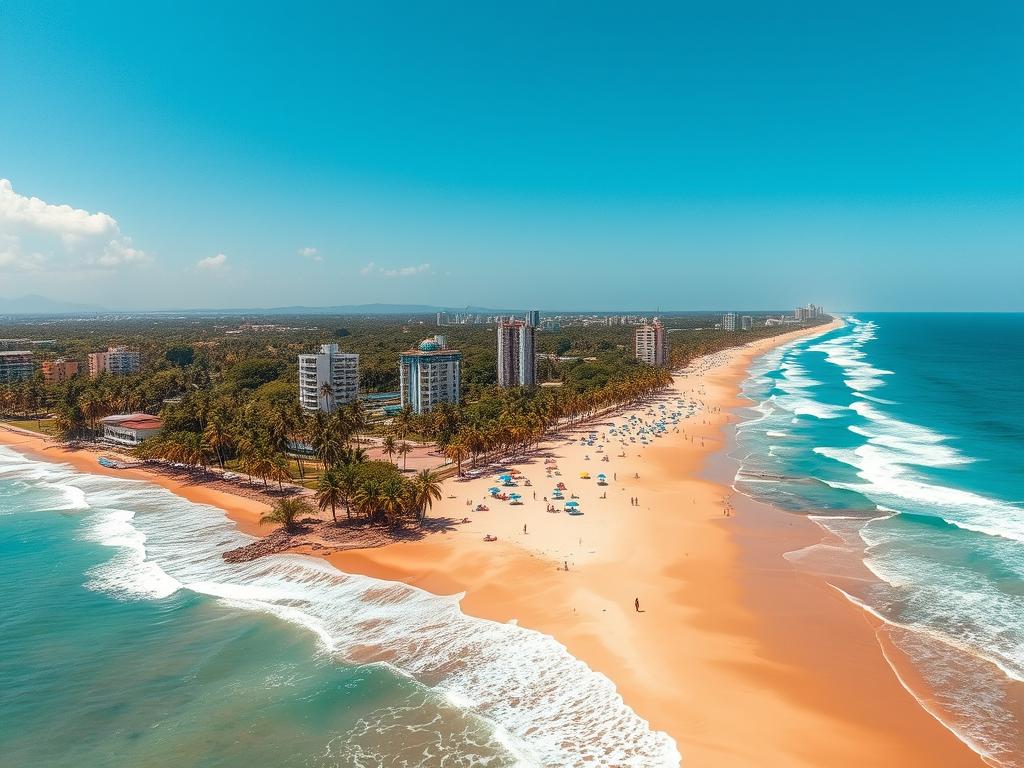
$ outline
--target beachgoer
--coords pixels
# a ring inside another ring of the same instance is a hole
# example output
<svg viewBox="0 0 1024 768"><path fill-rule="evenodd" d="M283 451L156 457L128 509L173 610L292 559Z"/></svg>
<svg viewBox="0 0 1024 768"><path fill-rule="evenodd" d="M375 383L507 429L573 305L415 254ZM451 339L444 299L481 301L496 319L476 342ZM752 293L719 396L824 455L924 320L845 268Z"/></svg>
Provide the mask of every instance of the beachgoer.
<svg viewBox="0 0 1024 768"><path fill-rule="evenodd" d="M634 601L634 605L635 609L636 612L640 612L639 604L639 600L637 596Z"/></svg>
<svg viewBox="0 0 1024 768"><path fill-rule="evenodd" d="M523 534L525 535L527 532L527 526L525 523L523 526Z"/></svg>

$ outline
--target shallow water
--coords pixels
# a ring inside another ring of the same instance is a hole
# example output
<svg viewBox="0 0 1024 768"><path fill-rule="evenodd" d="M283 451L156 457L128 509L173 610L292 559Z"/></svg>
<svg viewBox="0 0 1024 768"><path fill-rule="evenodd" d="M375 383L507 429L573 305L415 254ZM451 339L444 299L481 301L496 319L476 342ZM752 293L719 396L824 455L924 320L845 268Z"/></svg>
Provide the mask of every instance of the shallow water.
<svg viewBox="0 0 1024 768"><path fill-rule="evenodd" d="M0 751L7 765L43 765L350 766L678 765L679 755L670 737L652 730L623 703L610 681L588 669L551 638L522 628L465 617L454 598L437 597L404 585L347 575L313 558L283 555L232 566L219 553L248 541L219 510L191 503L149 484L78 473L68 468L32 461L0 447L0 714Z"/></svg>
<svg viewBox="0 0 1024 768"><path fill-rule="evenodd" d="M856 315L840 330L780 347L756 361L743 391L754 403L737 429L738 490L795 513L809 514L831 535L824 544L788 554L790 561L833 578L853 601L885 620L886 647L911 661L925 684L913 690L927 707L994 764L1024 766L1024 689L1024 462L1019 451L1024 433L1024 411L1019 400L1024 369L1024 315ZM859 557L873 578L848 578L859 570L843 558Z"/></svg>

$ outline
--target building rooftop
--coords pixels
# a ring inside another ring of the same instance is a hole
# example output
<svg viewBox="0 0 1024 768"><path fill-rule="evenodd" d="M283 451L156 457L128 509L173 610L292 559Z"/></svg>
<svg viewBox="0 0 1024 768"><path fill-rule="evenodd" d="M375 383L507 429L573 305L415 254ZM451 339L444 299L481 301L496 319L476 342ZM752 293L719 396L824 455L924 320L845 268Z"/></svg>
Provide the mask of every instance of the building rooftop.
<svg viewBox="0 0 1024 768"><path fill-rule="evenodd" d="M99 419L101 423L105 424L122 426L130 429L149 429L162 428L162 420L158 417L146 413L136 412L137 413L112 415Z"/></svg>

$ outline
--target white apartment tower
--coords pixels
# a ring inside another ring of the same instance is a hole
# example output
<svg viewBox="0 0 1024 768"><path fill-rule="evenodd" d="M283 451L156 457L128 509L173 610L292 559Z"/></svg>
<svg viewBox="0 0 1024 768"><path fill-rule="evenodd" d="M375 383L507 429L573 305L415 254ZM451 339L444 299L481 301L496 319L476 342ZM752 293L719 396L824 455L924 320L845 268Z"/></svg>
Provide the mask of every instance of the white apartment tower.
<svg viewBox="0 0 1024 768"><path fill-rule="evenodd" d="M534 350L535 334L535 326L528 321L508 320L497 324L497 369L499 386L508 387L512 386L531 387L536 386L535 354Z"/></svg>
<svg viewBox="0 0 1024 768"><path fill-rule="evenodd" d="M722 329L728 331L735 331L737 318L736 314L731 312L723 315L722 325Z"/></svg>
<svg viewBox="0 0 1024 768"><path fill-rule="evenodd" d="M108 347L105 352L89 353L88 358L89 377L96 377L103 373L114 375L124 375L139 372L141 361L139 350L133 350L123 346Z"/></svg>
<svg viewBox="0 0 1024 768"><path fill-rule="evenodd" d="M339 406L353 402L358 397L359 375L359 354L339 352L337 344L323 344L317 354L298 355L299 399L303 410L331 412Z"/></svg>
<svg viewBox="0 0 1024 768"><path fill-rule="evenodd" d="M668 362L668 346L666 330L657 317L652 323L639 326L635 329L635 355L638 360L653 366L665 366Z"/></svg>
<svg viewBox="0 0 1024 768"><path fill-rule="evenodd" d="M458 404L461 396L461 351L446 349L443 336L423 341L415 348L400 355L400 385L402 406L409 405L416 414L429 412L442 403Z"/></svg>
<svg viewBox="0 0 1024 768"><path fill-rule="evenodd" d="M741 319L741 329L744 331L749 331L753 329L753 320L752 316L744 315Z"/></svg>

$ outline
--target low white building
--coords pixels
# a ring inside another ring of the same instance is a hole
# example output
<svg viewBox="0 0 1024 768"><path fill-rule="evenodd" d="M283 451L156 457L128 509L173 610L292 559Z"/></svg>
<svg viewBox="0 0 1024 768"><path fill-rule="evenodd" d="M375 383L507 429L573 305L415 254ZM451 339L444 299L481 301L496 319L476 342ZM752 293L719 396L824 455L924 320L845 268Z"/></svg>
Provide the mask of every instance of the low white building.
<svg viewBox="0 0 1024 768"><path fill-rule="evenodd" d="M134 446L141 444L145 440L159 433L163 427L162 420L158 417L143 413L137 413L113 415L102 418L100 422L103 428L103 440L121 445Z"/></svg>

